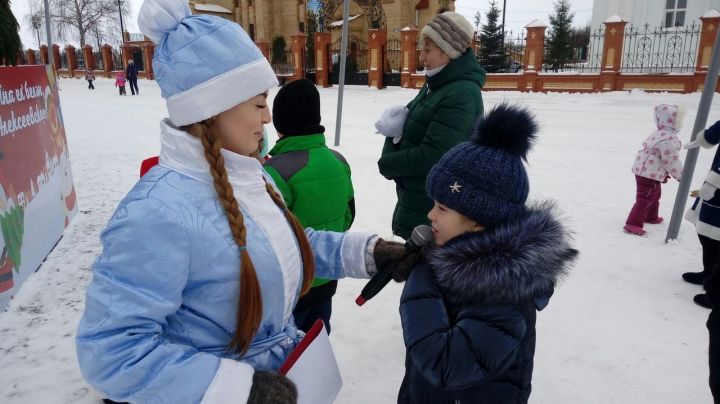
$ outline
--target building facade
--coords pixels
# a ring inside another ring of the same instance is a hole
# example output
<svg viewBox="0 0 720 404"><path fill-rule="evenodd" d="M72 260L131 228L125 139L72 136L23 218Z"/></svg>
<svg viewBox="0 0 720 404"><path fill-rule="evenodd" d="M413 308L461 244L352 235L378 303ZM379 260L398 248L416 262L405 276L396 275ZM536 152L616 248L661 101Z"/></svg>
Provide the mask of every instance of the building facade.
<svg viewBox="0 0 720 404"><path fill-rule="evenodd" d="M192 12L216 15L237 22L248 32L256 43L271 43L276 36L283 36L287 44L291 43L291 35L299 31L305 32L306 7L317 8L317 1L305 0L197 0L189 2ZM374 28L387 30L389 39L400 39L400 30L407 26L423 27L434 15L444 2L450 10L454 10L454 0L445 1L439 0L353 0L350 7L349 35L367 40L368 30ZM323 31L331 32L333 40L339 38L342 27L343 13L343 0L328 0L322 2L323 6L320 10L320 22Z"/></svg>
<svg viewBox="0 0 720 404"><path fill-rule="evenodd" d="M594 0L593 5L591 28L595 28L601 26L603 22L612 16L616 15L636 26L642 26L646 24L653 27L660 26L667 28L679 27L694 24L699 24L699 18L712 9L720 9L720 0Z"/></svg>

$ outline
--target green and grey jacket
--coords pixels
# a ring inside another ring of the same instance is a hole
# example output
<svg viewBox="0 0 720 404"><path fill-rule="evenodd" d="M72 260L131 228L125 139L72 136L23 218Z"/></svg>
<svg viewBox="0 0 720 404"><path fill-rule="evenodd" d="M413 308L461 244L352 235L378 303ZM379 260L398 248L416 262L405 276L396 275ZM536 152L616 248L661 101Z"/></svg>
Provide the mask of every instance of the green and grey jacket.
<svg viewBox="0 0 720 404"><path fill-rule="evenodd" d="M379 171L384 176L396 182L398 199L393 216L392 229L394 234L407 239L416 225L428 223L427 215L434 203L426 194L425 185L430 168L452 147L466 140L470 129L483 110L481 89L485 82L485 71L477 62L472 51L468 50L464 55L450 62L436 75L429 77L417 96L408 105L409 112L405 124L401 141L394 145L391 138L386 139L381 158L378 162Z"/></svg>
<svg viewBox="0 0 720 404"><path fill-rule="evenodd" d="M295 215L304 227L308 227L318 230L327 230L341 232L348 230L353 222L355 213L353 189L349 164L340 153L330 149L326 146L324 134L283 137L268 153L273 157L264 163L264 167L273 179L281 192L287 206ZM316 279L312 286L318 286L328 282L328 280Z"/></svg>

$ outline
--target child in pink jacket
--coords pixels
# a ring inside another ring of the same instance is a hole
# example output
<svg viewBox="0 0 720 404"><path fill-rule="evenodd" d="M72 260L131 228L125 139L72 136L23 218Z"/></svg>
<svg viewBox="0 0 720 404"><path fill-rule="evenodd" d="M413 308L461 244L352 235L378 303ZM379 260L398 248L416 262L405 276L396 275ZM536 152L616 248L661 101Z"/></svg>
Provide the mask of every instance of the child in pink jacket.
<svg viewBox="0 0 720 404"><path fill-rule="evenodd" d="M125 86L126 80L123 72L118 72L116 75L116 79L115 86L119 88L119 94L122 95L126 95Z"/></svg>
<svg viewBox="0 0 720 404"><path fill-rule="evenodd" d="M681 146L681 141L677 135L682 125L683 111L676 105L661 104L655 107L655 118L657 130L648 137L643 143L643 147L637 154L632 170L635 176L637 186L636 200L623 228L626 232L642 236L646 233L643 227L644 223L658 224L662 222L663 218L658 216L659 202L661 194L661 183L666 183L670 176L680 181L682 172L682 163L679 153Z"/></svg>

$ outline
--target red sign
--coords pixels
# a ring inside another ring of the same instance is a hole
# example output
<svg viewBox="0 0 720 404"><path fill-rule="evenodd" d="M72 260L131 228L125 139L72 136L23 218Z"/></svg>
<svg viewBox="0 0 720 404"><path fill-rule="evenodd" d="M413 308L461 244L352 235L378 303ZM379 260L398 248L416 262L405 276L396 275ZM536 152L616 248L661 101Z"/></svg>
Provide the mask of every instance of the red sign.
<svg viewBox="0 0 720 404"><path fill-rule="evenodd" d="M45 66L0 67L0 310L4 307L21 282L37 269L60 237L64 229L77 211L77 207L64 128L55 77L51 69Z"/></svg>

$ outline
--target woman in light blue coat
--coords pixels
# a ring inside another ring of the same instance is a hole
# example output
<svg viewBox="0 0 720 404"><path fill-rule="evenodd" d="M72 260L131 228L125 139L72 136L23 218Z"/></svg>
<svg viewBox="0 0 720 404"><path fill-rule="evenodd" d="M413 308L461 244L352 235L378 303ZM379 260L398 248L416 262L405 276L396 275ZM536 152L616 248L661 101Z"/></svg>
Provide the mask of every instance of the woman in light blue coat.
<svg viewBox="0 0 720 404"><path fill-rule="evenodd" d="M184 0L146 0L140 11L139 22L142 32L157 44L153 61L157 79L170 116L161 122L160 164L149 171L121 202L102 235L103 251L93 266L93 279L87 290L86 305L77 336L78 361L84 378L103 395L115 401L164 403L229 402L236 403L295 402L293 383L274 372L302 337L293 324L292 312L299 295L308 290L314 275L325 278L370 277L385 260L402 256L402 248L367 234L305 231L284 205L281 197L257 160L249 156L256 151L265 125L271 121L266 92L278 84L270 65L244 31L232 21L206 15L192 15Z"/></svg>

